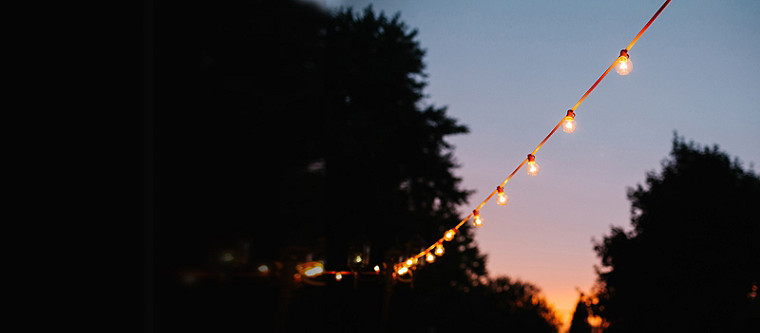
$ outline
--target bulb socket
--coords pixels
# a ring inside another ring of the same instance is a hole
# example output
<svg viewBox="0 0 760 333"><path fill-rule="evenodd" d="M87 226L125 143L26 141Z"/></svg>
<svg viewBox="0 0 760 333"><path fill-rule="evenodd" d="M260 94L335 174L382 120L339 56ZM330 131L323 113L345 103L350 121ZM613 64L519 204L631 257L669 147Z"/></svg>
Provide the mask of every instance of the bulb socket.
<svg viewBox="0 0 760 333"><path fill-rule="evenodd" d="M529 162L534 162L535 160L535 156L533 154L529 154L527 155L528 161Z"/></svg>
<svg viewBox="0 0 760 333"><path fill-rule="evenodd" d="M566 116L569 117L573 118L574 120L575 116L575 112L574 114L573 110L568 110Z"/></svg>
<svg viewBox="0 0 760 333"><path fill-rule="evenodd" d="M623 56L627 58L629 57L628 52L628 50L626 49L622 49L620 52L620 56Z"/></svg>

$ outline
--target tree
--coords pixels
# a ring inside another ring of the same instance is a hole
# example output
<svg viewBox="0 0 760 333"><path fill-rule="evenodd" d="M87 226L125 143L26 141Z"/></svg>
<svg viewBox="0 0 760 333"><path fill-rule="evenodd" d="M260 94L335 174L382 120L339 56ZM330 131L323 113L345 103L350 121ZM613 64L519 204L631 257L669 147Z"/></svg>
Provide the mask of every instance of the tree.
<svg viewBox="0 0 760 333"><path fill-rule="evenodd" d="M475 245L469 224L462 227L453 241L445 243L447 253L434 263L414 271L413 285L368 279L354 286L351 275L342 282L322 278L320 287L296 282L294 267L298 261L323 260L326 270L347 270L349 254L369 247L369 264L391 264L428 246L461 220L455 207L465 203L470 192L460 188L452 146L445 141L449 136L466 133L468 129L446 114L446 108L425 104L423 90L426 85L423 56L416 34L395 16L377 15L370 7L358 14L349 8L329 14L316 6L296 1L246 1L157 10L157 17L168 18L157 27L156 66L157 105L156 127L157 265L161 268L156 296L157 322L166 331L228 331L247 328L293 332L322 327L340 331L387 331L397 328L446 331L475 326L487 329L515 327L553 332L558 324L552 311L538 295L538 288L527 283L503 281L498 285L514 292L496 291L487 277L485 257ZM267 263L272 271L267 279L250 278L259 263ZM509 308L488 306L497 302L511 304Z"/></svg>
<svg viewBox="0 0 760 333"><path fill-rule="evenodd" d="M588 321L589 313L589 309L585 302L587 301L584 297L583 293L581 293L580 298L577 304L572 317L571 321L571 325L569 329L568 333L591 333L591 326Z"/></svg>
<svg viewBox="0 0 760 333"><path fill-rule="evenodd" d="M640 185L627 191L631 204L631 223L634 229L627 231L615 226L594 248L601 261L602 268L597 268L598 280L599 313L609 325L609 332L710 331L757 331L759 310L757 297L747 297L760 281L760 223L756 207L760 199L760 180L754 172L744 170L738 160L732 160L716 146L702 148L675 135L669 159L663 162L661 173L648 172L645 186Z"/></svg>

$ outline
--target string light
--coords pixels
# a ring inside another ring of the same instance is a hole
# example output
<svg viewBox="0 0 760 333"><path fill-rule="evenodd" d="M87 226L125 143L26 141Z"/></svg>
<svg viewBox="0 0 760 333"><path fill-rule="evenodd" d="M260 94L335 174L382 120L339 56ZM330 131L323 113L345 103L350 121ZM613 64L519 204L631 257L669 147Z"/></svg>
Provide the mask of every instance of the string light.
<svg viewBox="0 0 760 333"><path fill-rule="evenodd" d="M435 255L440 256L442 256L443 255L445 251L444 248L441 243L438 243L435 248Z"/></svg>
<svg viewBox="0 0 760 333"><path fill-rule="evenodd" d="M564 119L563 131L567 133L572 133L575 131L576 127L576 123L574 119L575 118L575 114L572 110L568 110L567 113L566 117Z"/></svg>
<svg viewBox="0 0 760 333"><path fill-rule="evenodd" d="M339 272L335 274L335 280L337 281L341 281L342 279L342 274Z"/></svg>
<svg viewBox="0 0 760 333"><path fill-rule="evenodd" d="M481 227L483 224L482 218L481 218L478 210L476 209L477 210L473 210L473 226L477 228Z"/></svg>
<svg viewBox="0 0 760 333"><path fill-rule="evenodd" d="M536 176L539 172L540 168L538 164L535 161L535 157L533 154L529 154L528 157L528 162L527 171L528 175L532 176Z"/></svg>
<svg viewBox="0 0 760 333"><path fill-rule="evenodd" d="M625 49L621 50L619 55L615 60L585 93L543 140L514 170L477 208L473 210L472 216L473 227L480 228L483 224L479 211L496 193L498 205L505 205L509 199L503 188L506 184L521 168L527 164L527 173L531 176L537 175L540 169L535 160L535 154L561 126L564 132L572 133L576 130L575 111L610 71L613 67L618 74L625 76L631 72L632 64L629 58L628 52L668 4L672 0L666 0L665 2ZM460 227L466 223L470 217L470 215L462 220L453 228L446 231L442 239L438 240L435 244L419 254L408 259L403 264L398 264L394 267L398 275L403 275L409 272L409 267L414 267L419 257L424 256L427 263L434 263L436 255L440 256L445 252L441 241L451 241ZM305 275L313 274L317 275L322 274L324 268L315 266L312 271L304 271ZM341 273L336 273L335 277L339 282L342 277ZM358 255L354 260L358 263L364 260ZM374 269L377 274L380 268L376 265ZM225 257L223 260L231 261L233 259ZM434 248L435 255L431 252Z"/></svg>
<svg viewBox="0 0 760 333"><path fill-rule="evenodd" d="M446 231L444 235L444 239L447 241L451 241L454 237L456 233L456 229L454 228Z"/></svg>
<svg viewBox="0 0 760 333"><path fill-rule="evenodd" d="M324 274L324 265L320 262L307 262L302 264L297 265L296 268L299 273L311 278Z"/></svg>
<svg viewBox="0 0 760 333"><path fill-rule="evenodd" d="M500 205L506 205L509 199L507 195L505 194L502 186L497 186L497 195L498 193L497 200L497 204Z"/></svg>
<svg viewBox="0 0 760 333"><path fill-rule="evenodd" d="M632 63L629 58L627 50L625 49L620 51L620 55L617 60L615 67L616 72L621 75L624 76L630 73L632 69Z"/></svg>

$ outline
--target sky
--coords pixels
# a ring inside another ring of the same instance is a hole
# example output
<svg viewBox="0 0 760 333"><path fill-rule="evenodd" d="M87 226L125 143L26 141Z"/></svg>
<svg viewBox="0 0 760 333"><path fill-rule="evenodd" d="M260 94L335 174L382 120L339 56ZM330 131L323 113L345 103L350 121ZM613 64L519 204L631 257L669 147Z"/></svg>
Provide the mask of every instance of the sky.
<svg viewBox="0 0 760 333"><path fill-rule="evenodd" d="M630 206L625 189L642 184L648 171L657 171L670 150L674 132L703 146L717 144L724 151L744 162L745 169L760 162L760 23L760 1L748 0L708 1L695 0L673 0L630 51L633 70L627 77L611 72L576 111L577 130L572 134L557 132L535 156L542 172L536 177L528 177L523 168L504 188L510 199L508 206L498 206L493 199L480 211L485 225L474 233L479 248L488 255L487 268L491 276L505 275L536 283L567 325L579 296L577 289L588 292L595 281L594 265L600 264L593 250L593 239L602 239L612 225L630 227ZM460 167L455 173L463 179L463 188L474 190L469 204L461 207L463 216L471 211L530 153L644 26L665 0L489 1L376 1L314 0L332 9L352 6L356 11L371 5L390 16L400 11L400 19L419 33L417 39L425 51L427 82L425 103L448 108L448 114L469 127L471 133L448 138ZM705 204L709 204L710 194L705 193Z"/></svg>

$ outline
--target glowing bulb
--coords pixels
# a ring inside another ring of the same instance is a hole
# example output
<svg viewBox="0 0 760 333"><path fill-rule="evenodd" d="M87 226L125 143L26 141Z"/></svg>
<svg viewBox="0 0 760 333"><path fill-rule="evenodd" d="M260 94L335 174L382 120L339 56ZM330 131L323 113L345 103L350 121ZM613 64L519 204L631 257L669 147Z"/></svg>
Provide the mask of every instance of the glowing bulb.
<svg viewBox="0 0 760 333"><path fill-rule="evenodd" d="M502 186L498 186L497 189L497 204L500 205L506 205L509 199L507 195L504 193L503 188Z"/></svg>
<svg viewBox="0 0 760 333"><path fill-rule="evenodd" d="M568 110L566 117L564 118L563 131L567 133L572 133L575 131L576 127L576 123L574 119L575 115L575 114L572 110Z"/></svg>
<svg viewBox="0 0 760 333"><path fill-rule="evenodd" d="M413 258L412 260L411 258L406 261L406 266L412 266L414 263Z"/></svg>
<svg viewBox="0 0 760 333"><path fill-rule="evenodd" d="M473 213L474 214L473 221L473 226L475 226L477 228L481 227L483 224L483 222L479 214L478 210L474 210Z"/></svg>
<svg viewBox="0 0 760 333"><path fill-rule="evenodd" d="M615 69L617 73L624 76L630 73L632 69L632 63L628 55L627 50L623 49L625 50L621 50L620 55L615 65Z"/></svg>
<svg viewBox="0 0 760 333"><path fill-rule="evenodd" d="M397 272L399 275L403 275L407 273L408 271L408 270L407 266L401 266L397 271Z"/></svg>
<svg viewBox="0 0 760 333"><path fill-rule="evenodd" d="M355 264L356 263L360 263L362 262L362 258L361 255L356 255L354 259Z"/></svg>
<svg viewBox="0 0 760 333"><path fill-rule="evenodd" d="M428 263L432 263L434 262L436 257L432 253L428 252L426 255L426 260Z"/></svg>
<svg viewBox="0 0 760 333"><path fill-rule="evenodd" d="M304 271L304 275L306 275L308 277L312 277L320 275L323 273L323 268L318 266L306 270Z"/></svg>
<svg viewBox="0 0 760 333"><path fill-rule="evenodd" d="M374 271L377 272L379 272L380 268L378 265L375 265L374 267Z"/></svg>
<svg viewBox="0 0 760 333"><path fill-rule="evenodd" d="M315 277L320 275L324 273L324 265L320 262L308 262L297 265L296 264L296 268L299 273L308 277Z"/></svg>
<svg viewBox="0 0 760 333"><path fill-rule="evenodd" d="M447 241L451 241L454 237L456 233L455 229L451 229L447 231L446 232L444 235L444 239Z"/></svg>
<svg viewBox="0 0 760 333"><path fill-rule="evenodd" d="M537 175L540 169L538 164L535 162L535 158L534 155L530 154L529 153L528 158L527 171L528 175L533 176Z"/></svg>
<svg viewBox="0 0 760 333"><path fill-rule="evenodd" d="M443 247L440 243L436 245L435 250L435 255L440 256L444 254L444 252L445 252Z"/></svg>
<svg viewBox="0 0 760 333"><path fill-rule="evenodd" d="M337 281L341 281L342 279L342 274L338 272L338 273L335 274L335 280Z"/></svg>
<svg viewBox="0 0 760 333"><path fill-rule="evenodd" d="M269 267L265 264L263 264L257 267L258 271L265 274L269 272Z"/></svg>

